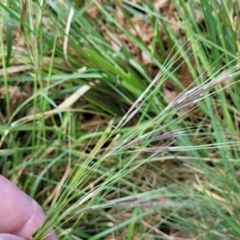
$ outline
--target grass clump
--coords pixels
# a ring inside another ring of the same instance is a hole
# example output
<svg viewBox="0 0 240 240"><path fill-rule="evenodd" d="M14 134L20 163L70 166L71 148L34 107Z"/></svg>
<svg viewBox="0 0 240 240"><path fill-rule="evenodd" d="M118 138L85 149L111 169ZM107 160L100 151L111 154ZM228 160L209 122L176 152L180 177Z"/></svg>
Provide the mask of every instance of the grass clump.
<svg viewBox="0 0 240 240"><path fill-rule="evenodd" d="M1 122L1 172L39 202L47 214L46 221L32 238L36 240L43 239L48 229L53 226L60 239L238 239L240 235L238 216L239 184L239 103L238 98L239 82L239 7L237 2L229 1L126 1L25 1L16 2L12 1L0 3L2 28L1 49L1 84L0 88L1 104L0 118Z"/></svg>

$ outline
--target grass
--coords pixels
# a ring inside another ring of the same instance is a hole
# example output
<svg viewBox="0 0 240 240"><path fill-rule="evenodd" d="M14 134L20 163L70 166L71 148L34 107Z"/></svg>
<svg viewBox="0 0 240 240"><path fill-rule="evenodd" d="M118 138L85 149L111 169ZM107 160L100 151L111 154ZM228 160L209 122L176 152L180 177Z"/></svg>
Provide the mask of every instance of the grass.
<svg viewBox="0 0 240 240"><path fill-rule="evenodd" d="M54 228L60 239L240 239L239 210L239 109L239 3L232 1L175 1L158 11L152 1L75 1L10 1L0 2L1 16L1 59L0 114L1 146L0 155L1 173L17 183L19 187L38 201L47 215L46 221L33 236L34 240L42 240L50 226ZM166 95L183 92L168 103L164 100ZM187 77L193 84L184 89ZM168 88L169 81L176 84Z"/></svg>

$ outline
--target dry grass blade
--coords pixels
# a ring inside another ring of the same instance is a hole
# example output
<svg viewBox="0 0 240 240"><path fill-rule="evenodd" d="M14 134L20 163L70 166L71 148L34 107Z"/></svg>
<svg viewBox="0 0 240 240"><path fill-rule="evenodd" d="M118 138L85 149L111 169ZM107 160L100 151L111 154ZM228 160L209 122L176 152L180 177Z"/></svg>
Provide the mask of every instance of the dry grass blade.
<svg viewBox="0 0 240 240"><path fill-rule="evenodd" d="M65 30L65 34L63 46L64 57L68 66L71 68L72 68L72 67L69 61L68 60L67 52L68 42L68 37L71 25L71 22L74 15L74 10L71 6L69 14L67 21L67 24Z"/></svg>
<svg viewBox="0 0 240 240"><path fill-rule="evenodd" d="M21 18L22 22L26 22L27 15L28 1L26 0L22 3L22 7ZM21 24L21 32L24 33L24 26L25 25Z"/></svg>
<svg viewBox="0 0 240 240"><path fill-rule="evenodd" d="M6 76L7 74L8 76L13 74L29 70L32 68L30 65L20 65L16 66L12 66L5 69L0 69L0 76L3 76L6 72Z"/></svg>
<svg viewBox="0 0 240 240"><path fill-rule="evenodd" d="M199 191L204 193L218 201L221 202L225 203L226 201L226 200L215 193L205 189L202 187L196 184L194 184L194 187Z"/></svg>

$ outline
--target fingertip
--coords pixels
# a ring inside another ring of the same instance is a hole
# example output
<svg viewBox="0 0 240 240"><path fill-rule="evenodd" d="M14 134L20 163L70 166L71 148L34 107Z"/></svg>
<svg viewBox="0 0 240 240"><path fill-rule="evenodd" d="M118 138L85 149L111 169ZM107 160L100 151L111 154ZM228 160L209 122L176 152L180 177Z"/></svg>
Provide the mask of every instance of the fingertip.
<svg viewBox="0 0 240 240"><path fill-rule="evenodd" d="M25 239L11 234L7 234L3 233L1 234L0 235L0 240L23 240Z"/></svg>
<svg viewBox="0 0 240 240"><path fill-rule="evenodd" d="M26 222L23 222L23 224L21 228L16 232L13 234L15 234L24 238L24 239L28 239L40 226L43 222L45 218L44 212L43 211L40 205L34 200L29 198L28 210L29 212L29 217Z"/></svg>
<svg viewBox="0 0 240 240"><path fill-rule="evenodd" d="M57 235L53 232L44 240L58 240Z"/></svg>
<svg viewBox="0 0 240 240"><path fill-rule="evenodd" d="M17 186L10 181L4 177L0 175L0 197L1 201L0 208L0 240L20 240L29 239L33 234L41 225L44 221L45 215L40 205L17 187ZM56 235L52 229L51 234L45 240L58 240Z"/></svg>

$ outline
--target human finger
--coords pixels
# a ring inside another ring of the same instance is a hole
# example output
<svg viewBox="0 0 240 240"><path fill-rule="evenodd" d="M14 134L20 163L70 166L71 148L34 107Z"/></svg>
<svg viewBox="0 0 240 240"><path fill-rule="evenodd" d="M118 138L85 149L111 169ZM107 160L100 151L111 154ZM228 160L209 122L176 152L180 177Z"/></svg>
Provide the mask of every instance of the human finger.
<svg viewBox="0 0 240 240"><path fill-rule="evenodd" d="M0 234L0 240L23 240L25 239L11 234Z"/></svg>
<svg viewBox="0 0 240 240"><path fill-rule="evenodd" d="M32 199L15 185L10 181L4 177L0 175L0 197L1 201L0 208L0 232L12 234L16 235L25 239L29 239L33 234L40 226L44 220L45 216L41 207L36 201ZM55 233L51 233L46 240L57 240Z"/></svg>

